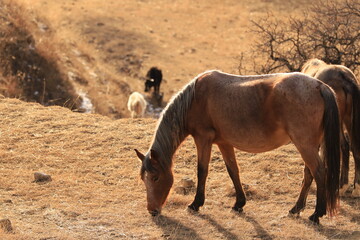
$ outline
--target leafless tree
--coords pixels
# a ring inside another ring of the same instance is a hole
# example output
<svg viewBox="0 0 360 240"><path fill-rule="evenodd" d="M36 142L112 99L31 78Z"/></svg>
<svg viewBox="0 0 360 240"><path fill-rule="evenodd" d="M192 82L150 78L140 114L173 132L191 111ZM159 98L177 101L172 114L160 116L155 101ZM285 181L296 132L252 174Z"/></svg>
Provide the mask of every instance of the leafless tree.
<svg viewBox="0 0 360 240"><path fill-rule="evenodd" d="M341 2L334 0L324 2L315 4L302 18L298 18L292 17L286 20L278 19L269 12L268 17L252 21L252 27L250 31L254 33L259 40L252 47L250 51L241 53L238 68L240 74L258 74L279 72L300 71L302 66L308 59L316 57L328 63L345 65L356 73L360 73L360 2L357 0L348 0Z"/></svg>

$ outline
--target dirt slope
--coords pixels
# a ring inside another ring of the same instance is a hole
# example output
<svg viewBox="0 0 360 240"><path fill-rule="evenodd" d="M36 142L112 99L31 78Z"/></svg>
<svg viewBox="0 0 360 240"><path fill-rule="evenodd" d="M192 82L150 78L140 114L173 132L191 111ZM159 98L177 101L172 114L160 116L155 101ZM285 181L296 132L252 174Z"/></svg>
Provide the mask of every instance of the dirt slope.
<svg viewBox="0 0 360 240"><path fill-rule="evenodd" d="M132 91L143 92L144 82L143 78L150 67L157 66L161 68L165 79L161 87L165 102L185 84L198 74L210 69L218 69L232 73L238 73L238 57L241 51L248 50L250 43L256 40L256 36L248 32L250 20L260 16L266 16L267 11L274 11L278 17L287 17L291 14L299 14L304 8L309 0L287 1L276 0L272 1L259 0L253 1L220 0L201 1L179 0L174 1L160 0L151 1L137 0L108 1L94 0L61 0L57 1L39 0L2 0L22 7L21 12L26 13L21 15L28 24L35 42L35 46L54 57L65 77L72 81L76 90L87 95L92 101L96 112L113 118L128 117L129 114L125 107L127 98Z"/></svg>
<svg viewBox="0 0 360 240"><path fill-rule="evenodd" d="M74 113L67 109L59 107L44 107L38 104L28 103L13 99L0 99L0 117L0 219L10 219L14 233L0 233L0 239L358 239L360 235L360 199L342 198L340 215L333 219L322 218L320 227L312 226L307 219L314 209L314 189L310 192L308 206L299 219L287 217L288 211L295 202L301 183L303 163L293 145L287 145L277 150L262 154L254 154L236 153L241 170L241 177L249 200L242 215L231 211L234 199L231 181L227 174L218 149L214 147L207 187L207 197L205 205L198 214L193 214L185 210L194 197L194 191L192 187L189 194L177 191L172 192L161 216L153 218L147 213L145 188L139 178L140 163L136 158L133 149L137 148L143 152L147 151L155 126L155 119L125 119L115 120L99 115ZM179 149L174 160L175 183L173 189L181 187L180 180L188 178L196 182L196 153L192 139L188 138ZM35 183L33 175L37 170L51 175L53 180L48 183Z"/></svg>

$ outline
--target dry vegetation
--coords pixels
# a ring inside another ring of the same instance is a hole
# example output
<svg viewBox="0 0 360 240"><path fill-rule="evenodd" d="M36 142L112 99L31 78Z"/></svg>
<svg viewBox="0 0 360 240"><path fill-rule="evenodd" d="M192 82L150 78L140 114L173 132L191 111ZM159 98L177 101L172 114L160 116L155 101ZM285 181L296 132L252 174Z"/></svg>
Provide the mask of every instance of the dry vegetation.
<svg viewBox="0 0 360 240"><path fill-rule="evenodd" d="M310 193L308 207L300 218L294 219L287 216L288 211L294 203L299 190L302 176L302 161L292 145L288 145L276 151L260 154L237 153L242 178L249 200L243 214L237 214L231 211L234 200L232 185L218 150L214 148L207 189L207 202L198 214L189 213L186 209L194 196L193 192L187 195L172 193L161 216L153 218L147 213L144 187L139 178L140 163L134 156L134 147L145 150L150 142L156 120L148 119L133 120L129 119L112 120L104 116L73 113L66 109L58 107L44 107L38 104L25 103L18 100L2 99L0 103L0 110L2 117L0 121L2 142L0 146L1 158L0 214L1 218L8 218L12 223L15 233L0 235L1 238L18 239L147 239L247 239L251 238L266 239L302 238L309 239L355 239L359 237L360 209L359 199L343 198L339 216L333 219L322 218L322 226L312 226L307 219L314 209L314 190ZM181 147L176 155L174 168L175 176L175 189L182 178L196 179L195 149L192 140L188 139ZM53 180L47 183L35 183L33 175L37 170L51 175Z"/></svg>
<svg viewBox="0 0 360 240"><path fill-rule="evenodd" d="M303 163L293 145L288 145L278 150L262 154L236 153L241 170L241 176L249 200L242 215L230 211L235 199L231 181L227 174L218 149L214 148L207 188L207 199L205 205L198 214L193 214L185 210L194 197L194 189L187 195L172 192L161 216L153 218L147 213L144 187L139 178L140 162L135 158L133 149L146 150L151 139L156 120L150 119L126 119L114 120L98 115L74 113L62 107L44 107L38 104L22 102L18 100L2 99L0 103L1 120L0 171L1 178L0 193L0 216L10 220L14 229L12 234L3 233L0 238L7 239L200 239L358 239L360 235L360 204L358 199L343 198L340 214L334 219L322 218L322 226L312 226L307 219L314 209L314 189L310 193L308 207L299 219L287 217L287 212L295 202L301 183ZM185 178L196 179L195 147L190 137L181 147L175 157L175 188L181 186L180 181ZM35 183L33 175L37 170L51 175L53 181L45 183Z"/></svg>
<svg viewBox="0 0 360 240"><path fill-rule="evenodd" d="M31 23L26 18L22 18L22 9L13 5L4 5L1 1L0 15L1 19L0 30L0 70L1 74L0 83L0 93L7 97L13 97L28 101L35 101L45 105L58 105L74 109L78 109L80 105L80 100L76 95L74 87L58 66L56 57L52 56L48 51L50 44L48 41L37 44L33 34L37 34L35 33Z"/></svg>
<svg viewBox="0 0 360 240"><path fill-rule="evenodd" d="M140 164L132 149L137 148L143 152L148 148L156 123L154 119L116 119L129 116L125 108L127 96L132 90L143 91L143 82L141 78L151 66L156 65L162 68L166 80L162 86L166 100L192 77L207 69L217 68L228 72L237 73L237 54L247 48L256 36L246 34L249 18L264 15L268 9L275 9L282 18L294 8L300 10L308 1L258 0L254 1L218 0L202 1L132 0L112 1L90 0L61 0L57 1L39 0L12 0L12 7L0 6L3 20L15 12L23 21L16 20L21 26L25 26L33 41L37 53L56 66L60 77L69 82L75 92L83 91L92 99L97 114L80 114L58 106L45 107L36 103L26 103L16 99L0 98L0 219L10 219L13 229L11 234L0 230L0 239L217 239L360 239L360 200L344 196L341 202L341 209L338 216L332 219L322 217L320 226L312 226L307 219L314 209L314 185L310 193L307 208L299 218L291 218L286 214L295 202L301 185L303 163L294 146L290 144L275 151L261 154L236 153L248 202L242 214L232 213L231 208L235 200L232 184L218 150L214 147L206 190L207 198L204 207L196 214L187 211L187 206L194 198L194 189L190 189L189 194L173 191L170 196L161 216L153 218L147 213L145 188L139 177ZM193 141L189 137L179 149L174 159L175 188L181 186L180 181L186 178L196 180L196 153ZM51 174L52 182L34 182L34 172ZM351 162L350 183L353 179L353 162Z"/></svg>

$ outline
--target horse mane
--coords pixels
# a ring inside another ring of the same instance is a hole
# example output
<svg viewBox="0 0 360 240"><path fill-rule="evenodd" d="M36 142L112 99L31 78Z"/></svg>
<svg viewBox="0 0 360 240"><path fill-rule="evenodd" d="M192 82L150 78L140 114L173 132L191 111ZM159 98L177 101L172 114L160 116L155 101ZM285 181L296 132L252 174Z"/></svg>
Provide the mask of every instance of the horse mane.
<svg viewBox="0 0 360 240"><path fill-rule="evenodd" d="M143 166L141 172L141 176L146 171L152 172L153 168L150 161L150 151L155 150L160 157L159 162L161 168L166 169L172 164L172 157L178 147L184 140L188 134L185 127L187 114L195 94L195 85L198 77L197 77L191 81L181 90L175 95L171 99L162 113L157 125L151 146L143 162Z"/></svg>

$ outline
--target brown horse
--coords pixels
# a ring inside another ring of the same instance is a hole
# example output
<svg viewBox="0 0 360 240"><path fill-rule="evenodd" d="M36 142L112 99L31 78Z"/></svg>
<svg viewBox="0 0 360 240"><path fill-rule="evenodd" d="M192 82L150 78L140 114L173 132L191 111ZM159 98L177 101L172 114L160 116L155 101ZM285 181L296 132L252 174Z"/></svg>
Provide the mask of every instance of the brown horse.
<svg viewBox="0 0 360 240"><path fill-rule="evenodd" d="M159 120L153 141L146 156L136 150L137 156L142 160L141 177L145 184L147 195L148 211L153 215L159 214L165 202L173 183L172 158L176 150L188 135L193 136L196 145L198 158L198 179L196 196L189 208L196 211L205 203L205 184L208 173L208 167L213 143L217 144L223 156L228 172L236 189L236 201L233 209L241 212L246 201L244 192L240 181L238 168L235 157L234 147L243 151L257 153L272 150L291 141L295 144L305 163L304 179L299 197L294 207L289 212L293 214L298 214L304 209L307 196L311 183L314 177L317 185L317 198L315 211L309 219L319 224L319 218L327 213L332 216L336 211L338 200L340 153L340 126L336 99L333 91L325 84L302 73L275 74L254 76L242 76L232 75L216 71L208 71L200 75L188 84L168 104ZM323 162L318 154L320 145L322 150Z"/></svg>
<svg viewBox="0 0 360 240"><path fill-rule="evenodd" d="M345 131L342 130L341 137L342 162L340 180L340 195L344 195L345 191L347 191L349 187L348 175L349 171L349 144L346 136L346 132L350 135L350 144L355 163L354 189L352 193L352 197L360 197L360 92L358 82L351 70L344 66L340 65L329 65L318 59L311 59L306 62L302 68L302 72L305 73L322 81L329 85L335 92L337 97L340 116L342 120L342 127Z"/></svg>

